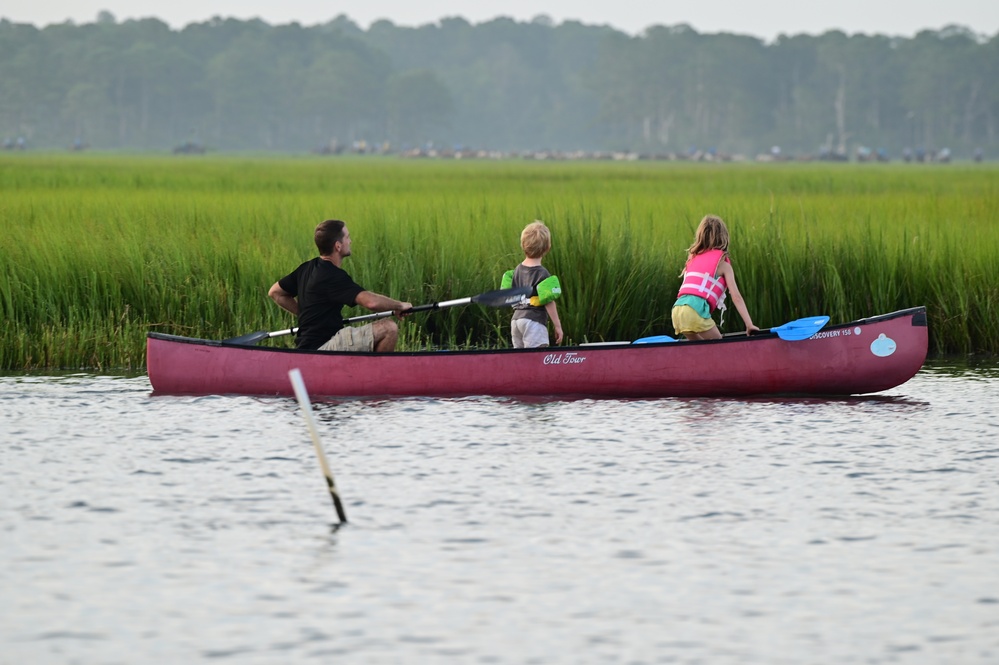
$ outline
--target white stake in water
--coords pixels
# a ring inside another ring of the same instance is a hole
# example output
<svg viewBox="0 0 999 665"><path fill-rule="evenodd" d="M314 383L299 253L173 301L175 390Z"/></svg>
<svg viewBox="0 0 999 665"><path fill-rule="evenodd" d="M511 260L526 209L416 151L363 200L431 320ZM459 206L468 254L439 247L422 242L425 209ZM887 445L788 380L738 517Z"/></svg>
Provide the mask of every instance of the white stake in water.
<svg viewBox="0 0 999 665"><path fill-rule="evenodd" d="M336 512L341 524L347 522L344 508L339 495L323 449L320 440L318 430L308 394L300 370L296 368L289 371L289 376L297 399L311 435L321 468L326 480Z"/></svg>

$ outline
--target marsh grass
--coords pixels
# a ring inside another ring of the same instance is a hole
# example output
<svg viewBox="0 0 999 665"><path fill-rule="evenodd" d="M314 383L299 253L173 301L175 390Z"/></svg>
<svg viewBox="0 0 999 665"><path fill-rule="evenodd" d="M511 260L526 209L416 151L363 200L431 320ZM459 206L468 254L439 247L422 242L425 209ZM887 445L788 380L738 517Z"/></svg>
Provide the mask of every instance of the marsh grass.
<svg viewBox="0 0 999 665"><path fill-rule="evenodd" d="M756 323L766 327L815 313L846 321L918 305L928 306L932 350L939 353L994 354L999 347L999 174L994 166L838 165L688 165L641 163L413 162L399 160L217 157L186 159L89 155L0 155L0 313L0 368L142 368L146 334L149 330L213 339L294 325L265 295L269 285L315 253L310 234L316 222L333 216L348 221L355 242L345 267L364 287L419 304L467 296L497 288L502 273L522 260L518 237L525 223L541 218L552 228L554 246L545 263L565 287L559 310L569 342L627 339L672 332L669 316L686 250L700 217L711 211L724 217L732 233L731 253L738 281ZM401 349L507 345L510 312L473 306L411 316L402 323ZM730 307L723 330L741 330L739 316Z"/></svg>

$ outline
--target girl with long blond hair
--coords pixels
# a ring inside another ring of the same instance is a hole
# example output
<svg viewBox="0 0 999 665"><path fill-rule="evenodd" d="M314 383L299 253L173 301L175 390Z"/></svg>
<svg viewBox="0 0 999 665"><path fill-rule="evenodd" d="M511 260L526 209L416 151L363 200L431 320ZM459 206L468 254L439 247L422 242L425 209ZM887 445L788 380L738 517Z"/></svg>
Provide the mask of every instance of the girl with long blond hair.
<svg viewBox="0 0 999 665"><path fill-rule="evenodd" d="M676 334L683 334L687 340L702 340L719 339L721 334L712 316L714 311L721 310L724 317L726 291L731 295L731 299L745 324L748 335L760 329L754 325L736 282L735 275L728 255L729 233L724 221L715 215L706 215L701 221L696 231L694 242L688 249L687 261L681 275L683 279L677 298L672 309L672 320Z"/></svg>

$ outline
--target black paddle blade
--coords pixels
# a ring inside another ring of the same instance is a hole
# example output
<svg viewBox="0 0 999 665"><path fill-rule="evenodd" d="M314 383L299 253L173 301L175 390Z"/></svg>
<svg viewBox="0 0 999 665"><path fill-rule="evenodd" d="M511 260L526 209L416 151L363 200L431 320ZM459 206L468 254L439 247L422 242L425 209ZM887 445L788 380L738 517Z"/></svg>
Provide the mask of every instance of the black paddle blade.
<svg viewBox="0 0 999 665"><path fill-rule="evenodd" d="M258 331L256 332L223 340L222 342L227 344L250 345L255 345L259 342L269 337L270 333L267 331Z"/></svg>
<svg viewBox="0 0 999 665"><path fill-rule="evenodd" d="M525 297L530 297L533 291L532 287L526 286L507 289L496 290L471 297L471 301L484 306L493 307L500 307L511 306L520 302Z"/></svg>

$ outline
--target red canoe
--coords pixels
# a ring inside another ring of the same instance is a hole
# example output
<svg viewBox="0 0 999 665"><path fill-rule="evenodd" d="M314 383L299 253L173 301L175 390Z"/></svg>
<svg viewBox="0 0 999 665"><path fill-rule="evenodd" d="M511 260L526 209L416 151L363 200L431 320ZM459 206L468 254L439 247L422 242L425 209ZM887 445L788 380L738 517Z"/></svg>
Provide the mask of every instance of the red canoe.
<svg viewBox="0 0 999 665"><path fill-rule="evenodd" d="M777 395L851 395L884 391L908 381L923 366L929 345L925 307L918 307L824 328L805 340L787 341L773 332L754 336L729 336L717 341L589 345L532 349L399 352L386 354L306 351L242 345L154 333L147 336L147 372L155 394L293 395L288 370L299 368L311 395L333 397L364 396L516 396L661 397Z"/></svg>

